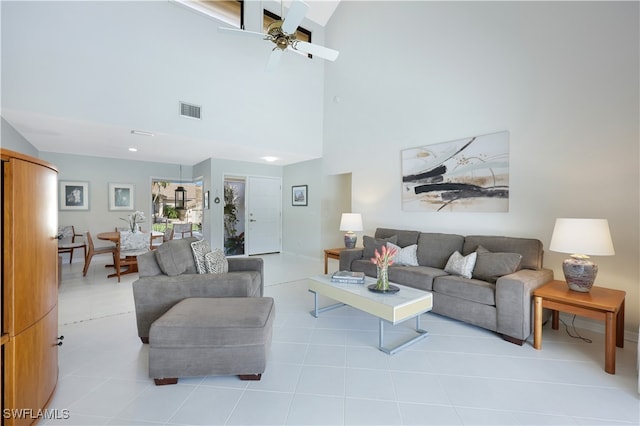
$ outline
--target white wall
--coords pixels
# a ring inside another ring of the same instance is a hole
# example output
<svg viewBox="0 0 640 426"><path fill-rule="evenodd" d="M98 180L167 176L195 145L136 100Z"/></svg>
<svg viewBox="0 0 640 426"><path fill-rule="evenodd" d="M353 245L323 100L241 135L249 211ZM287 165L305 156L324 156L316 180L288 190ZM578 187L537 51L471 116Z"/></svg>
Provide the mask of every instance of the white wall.
<svg viewBox="0 0 640 426"><path fill-rule="evenodd" d="M27 140L12 127L4 118L0 117L0 147L35 157L38 157L38 150Z"/></svg>
<svg viewBox="0 0 640 426"><path fill-rule="evenodd" d="M639 172L638 93L639 33L638 2L341 2L326 29L327 43L341 50L339 60L326 66L325 86L324 159L327 174L353 172L353 209L366 214L365 227L370 234L378 226L467 234L496 234L539 238L548 248L555 217L592 217L609 219L616 256L594 258L601 268L595 284L627 291L626 329L637 332L639 319ZM510 131L510 208L508 213L412 213L400 211L400 150L504 130ZM545 265L554 269L556 278L562 279L561 262L568 255L545 251Z"/></svg>
<svg viewBox="0 0 640 426"><path fill-rule="evenodd" d="M283 186L283 252L286 252L303 256L318 258L322 256L321 243L321 212L323 204L323 197L324 191L322 183L322 160L312 160L284 167ZM292 186L307 185L308 206L292 206Z"/></svg>

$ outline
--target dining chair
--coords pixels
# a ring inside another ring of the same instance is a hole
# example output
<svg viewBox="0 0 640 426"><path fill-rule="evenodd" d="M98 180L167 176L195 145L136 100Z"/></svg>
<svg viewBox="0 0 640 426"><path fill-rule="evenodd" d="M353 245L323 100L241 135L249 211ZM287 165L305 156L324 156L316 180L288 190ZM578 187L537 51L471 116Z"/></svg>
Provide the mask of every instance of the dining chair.
<svg viewBox="0 0 640 426"><path fill-rule="evenodd" d="M58 254L69 253L69 264L73 263L72 262L74 250L82 248L84 251L84 257L86 261L87 247L83 234L76 233L74 226L62 226L58 228Z"/></svg>
<svg viewBox="0 0 640 426"><path fill-rule="evenodd" d="M95 247L90 232L86 232L86 239L88 247L88 250L83 271L83 276L86 276L89 267L92 259L94 255L107 254L111 254L113 259L113 265L106 265L108 266L112 266L116 268L116 272L119 276L119 253L118 246L114 244L107 246Z"/></svg>
<svg viewBox="0 0 640 426"><path fill-rule="evenodd" d="M162 234L158 234L154 235L151 236L151 244L150 249L153 250L157 249L160 245L172 239L173 239L173 228L171 228L167 226Z"/></svg>
<svg viewBox="0 0 640 426"><path fill-rule="evenodd" d="M120 237L118 266L116 273L118 277L118 281L120 281L120 276L123 275L138 272L137 256L146 253L150 250L152 233L137 232L133 233L130 231L120 231Z"/></svg>
<svg viewBox="0 0 640 426"><path fill-rule="evenodd" d="M174 239L178 239L178 235L180 239L193 236L192 225L190 222L188 223L174 223L173 226L173 237Z"/></svg>

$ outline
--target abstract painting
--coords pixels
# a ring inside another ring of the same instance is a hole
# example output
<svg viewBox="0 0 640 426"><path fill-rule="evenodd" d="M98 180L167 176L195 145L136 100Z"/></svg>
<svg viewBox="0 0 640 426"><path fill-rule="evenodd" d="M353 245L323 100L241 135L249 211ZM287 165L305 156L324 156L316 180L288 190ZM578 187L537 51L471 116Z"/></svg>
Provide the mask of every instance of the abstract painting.
<svg viewBox="0 0 640 426"><path fill-rule="evenodd" d="M509 131L500 132L402 150L402 208L406 211L439 212L507 212L509 207Z"/></svg>

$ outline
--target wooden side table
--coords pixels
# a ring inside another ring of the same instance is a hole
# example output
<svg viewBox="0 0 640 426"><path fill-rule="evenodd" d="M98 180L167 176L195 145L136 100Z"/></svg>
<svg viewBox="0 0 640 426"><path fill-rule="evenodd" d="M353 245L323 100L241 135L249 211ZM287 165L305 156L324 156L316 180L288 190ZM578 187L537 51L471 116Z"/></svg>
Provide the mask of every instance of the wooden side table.
<svg viewBox="0 0 640 426"><path fill-rule="evenodd" d="M345 247L340 247L342 248L338 248L324 249L324 274L328 274L328 260L329 258L339 260L340 254L341 251L345 249Z"/></svg>
<svg viewBox="0 0 640 426"><path fill-rule="evenodd" d="M615 368L616 346L622 348L624 344L624 313L626 292L602 287L593 287L589 293L583 293L570 290L564 281L554 280L538 288L533 292L534 302L534 349L541 349L542 337L542 314L543 308L551 309L553 313L552 322L552 328L556 330L559 328L559 311L582 316L598 320L605 321L605 371L610 374L615 374Z"/></svg>

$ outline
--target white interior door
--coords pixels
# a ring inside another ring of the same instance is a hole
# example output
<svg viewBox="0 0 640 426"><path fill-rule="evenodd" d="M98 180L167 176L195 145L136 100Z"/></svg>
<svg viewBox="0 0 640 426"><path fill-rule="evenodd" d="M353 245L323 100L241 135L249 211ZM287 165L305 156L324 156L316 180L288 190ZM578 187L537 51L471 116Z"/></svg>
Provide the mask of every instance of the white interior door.
<svg viewBox="0 0 640 426"><path fill-rule="evenodd" d="M248 230L247 235L247 254L252 255L259 254L281 252L281 234L282 200L281 179L268 177L249 177L247 184L247 226Z"/></svg>

